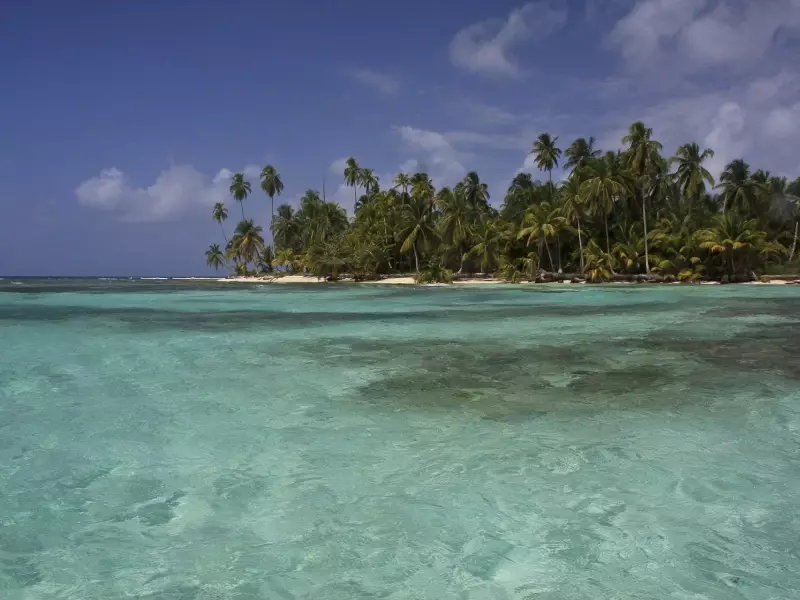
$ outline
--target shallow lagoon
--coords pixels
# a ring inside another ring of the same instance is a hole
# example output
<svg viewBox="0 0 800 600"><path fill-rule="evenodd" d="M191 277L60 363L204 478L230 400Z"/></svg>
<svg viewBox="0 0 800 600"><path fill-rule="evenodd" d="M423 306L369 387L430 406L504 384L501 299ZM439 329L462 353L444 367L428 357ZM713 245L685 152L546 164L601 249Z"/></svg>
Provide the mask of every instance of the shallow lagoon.
<svg viewBox="0 0 800 600"><path fill-rule="evenodd" d="M800 596L800 288L793 286L522 286L423 288L341 285L305 287L117 282L26 283L0 290L0 596L11 599L151 598L160 600L285 598L354 599L786 599Z"/></svg>

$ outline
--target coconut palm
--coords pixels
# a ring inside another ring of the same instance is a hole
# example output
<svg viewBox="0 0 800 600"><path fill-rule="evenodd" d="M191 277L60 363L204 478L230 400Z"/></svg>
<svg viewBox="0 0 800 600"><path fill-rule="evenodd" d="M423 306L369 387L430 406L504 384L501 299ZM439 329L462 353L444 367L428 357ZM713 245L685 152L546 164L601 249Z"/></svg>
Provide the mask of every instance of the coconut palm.
<svg viewBox="0 0 800 600"><path fill-rule="evenodd" d="M379 191L380 188L379 183L379 179L375 174L373 169L367 168L360 168L359 170L358 181L365 191L366 195Z"/></svg>
<svg viewBox="0 0 800 600"><path fill-rule="evenodd" d="M542 133L534 143L531 153L534 154L536 167L540 170L548 172L550 186L552 191L552 169L558 166L558 162L561 156L562 152L556 145L558 137L552 137L547 133Z"/></svg>
<svg viewBox="0 0 800 600"><path fill-rule="evenodd" d="M241 220L237 226L231 241L232 250L235 255L241 258L245 266L250 262L255 262L259 252L264 249L264 240L262 234L263 228L254 224L253 220Z"/></svg>
<svg viewBox="0 0 800 600"><path fill-rule="evenodd" d="M402 188L403 193L406 194L408 193L408 189L411 184L411 179L409 175L405 173L399 173L395 176L393 184L394 189Z"/></svg>
<svg viewBox="0 0 800 600"><path fill-rule="evenodd" d="M441 189L436 196L436 204L442 212L442 217L438 220L439 236L445 246L454 250L459 258L459 274L463 272L464 261L475 224L475 212L468 203L462 185L456 193L446 187Z"/></svg>
<svg viewBox="0 0 800 600"><path fill-rule="evenodd" d="M627 135L622 138L623 143L628 145L628 149L625 154L627 164L637 181L636 190L641 200L645 242L645 262L646 272L650 274L649 260L647 244L647 228L646 195L643 188L647 185L647 179L656 175L658 169L663 161L659 153L663 147L661 143L652 139L653 130L645 126L641 121L631 124Z"/></svg>
<svg viewBox="0 0 800 600"><path fill-rule="evenodd" d="M566 159L565 167L574 171L586 165L594 158L600 155L600 151L594 149L595 137L589 137L588 141L582 137L576 139L564 152Z"/></svg>
<svg viewBox="0 0 800 600"><path fill-rule="evenodd" d="M225 265L225 258L219 244L211 244L205 254L206 256L206 264L217 270Z"/></svg>
<svg viewBox="0 0 800 600"><path fill-rule="evenodd" d="M531 206L527 209L518 235L518 239L527 238L527 245L534 243L538 244L540 255L542 246L546 249L551 267L551 271L555 271L555 266L549 246L549 240L556 238L564 224L564 218L560 213L560 209L546 202Z"/></svg>
<svg viewBox="0 0 800 600"><path fill-rule="evenodd" d="M468 205L475 210L482 214L488 213L490 195L486 184L481 182L479 176L475 171L471 171L462 179L464 197Z"/></svg>
<svg viewBox="0 0 800 600"><path fill-rule="evenodd" d="M750 171L750 165L740 158L728 163L720 177L720 181L716 188L722 190L723 208L725 212L737 207L741 211L759 215L763 212L763 202L768 193L766 185L754 178Z"/></svg>
<svg viewBox="0 0 800 600"><path fill-rule="evenodd" d="M496 221L488 221L479 228L475 235L475 243L469 253L479 258L480 264L481 272L488 273L492 271L499 261L500 250L506 234L503 228Z"/></svg>
<svg viewBox="0 0 800 600"><path fill-rule="evenodd" d="M705 149L701 152L697 143L687 143L678 148L675 155L670 161L671 165L678 165L674 176L682 196L689 202L689 209L706 193L706 182L713 188L715 184L713 176L703 165L704 160L714 157L714 151L710 149Z"/></svg>
<svg viewBox="0 0 800 600"><path fill-rule="evenodd" d="M277 217L273 225L273 237L278 249L290 249L294 248L298 245L300 229L299 224L297 221L294 209L289 204L281 204L277 210Z"/></svg>
<svg viewBox="0 0 800 600"><path fill-rule="evenodd" d="M216 202L212 210L212 217L214 221L219 223L221 229L226 243L227 244L228 240L223 225L224 221L228 218L228 211L223 202Z"/></svg>
<svg viewBox="0 0 800 600"><path fill-rule="evenodd" d="M627 188L619 176L614 174L611 162L607 156L601 159L593 160L587 168L586 180L581 184L580 193L583 200L589 211L603 220L605 229L606 245L606 254L611 255L608 225L608 217L614 209L614 201L627 192Z"/></svg>
<svg viewBox="0 0 800 600"><path fill-rule="evenodd" d="M694 235L699 242L700 247L722 257L725 271L733 278L737 277L737 272L748 267L747 261L748 255L754 252L763 250L766 234L758 229L758 223L756 219L743 219L734 211L715 217L711 227L699 231Z"/></svg>
<svg viewBox="0 0 800 600"><path fill-rule="evenodd" d="M437 237L432 199L423 195L414 194L408 204L404 205L400 221L399 237L403 240L400 251L405 254L413 250L416 272L419 272L419 250Z"/></svg>
<svg viewBox="0 0 800 600"><path fill-rule="evenodd" d="M565 220L576 223L579 247L580 272L584 274L584 257L582 235L582 222L585 210L584 195L581 190L582 183L577 173L574 171L562 184L560 190L563 203L562 208Z"/></svg>
<svg viewBox="0 0 800 600"><path fill-rule="evenodd" d="M269 196L271 203L271 210L270 229L272 236L272 251L275 255L274 208L274 197L281 194L284 188L279 172L271 165L267 165L262 170L260 176L262 190Z"/></svg>
<svg viewBox="0 0 800 600"><path fill-rule="evenodd" d="M344 174L345 185L354 189L354 212L355 210L355 205L357 202L357 189L360 183L361 170L355 158L351 157L346 160Z"/></svg>
<svg viewBox="0 0 800 600"><path fill-rule="evenodd" d="M229 190L233 198L240 203L242 214L242 220L245 220L243 205L244 200L248 197L251 192L251 184L244 179L244 174L239 172L234 174L232 177Z"/></svg>

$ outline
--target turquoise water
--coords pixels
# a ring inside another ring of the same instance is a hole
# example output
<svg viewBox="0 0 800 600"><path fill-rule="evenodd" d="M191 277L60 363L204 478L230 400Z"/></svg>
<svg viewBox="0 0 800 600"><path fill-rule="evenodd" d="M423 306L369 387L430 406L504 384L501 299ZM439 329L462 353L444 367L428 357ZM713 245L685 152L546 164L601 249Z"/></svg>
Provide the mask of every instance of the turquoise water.
<svg viewBox="0 0 800 600"><path fill-rule="evenodd" d="M365 285L228 287L136 282L29 282L15 286L0 280L0 595L4 600L142 598L163 600L284 599L681 599L793 599L800 595L800 286L750 286L391 288Z"/></svg>

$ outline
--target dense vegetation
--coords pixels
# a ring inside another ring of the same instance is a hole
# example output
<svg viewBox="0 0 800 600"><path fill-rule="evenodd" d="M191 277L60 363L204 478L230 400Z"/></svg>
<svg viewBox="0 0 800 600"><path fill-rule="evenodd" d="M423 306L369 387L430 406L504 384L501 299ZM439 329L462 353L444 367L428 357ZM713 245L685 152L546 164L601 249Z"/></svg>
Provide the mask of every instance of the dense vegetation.
<svg viewBox="0 0 800 600"><path fill-rule="evenodd" d="M674 157L664 157L661 145L644 124L636 121L623 139L625 151L603 152L594 148L594 139L579 138L562 152L555 137L542 133L531 149L538 169L547 174L546 182L535 180L525 172L514 177L499 208L490 205L489 191L476 172L470 172L456 186L436 189L426 173L398 174L390 187L382 188L372 169L360 167L352 157L343 172L345 183L354 189L355 214L350 221L344 209L308 189L296 210L285 203L272 213L273 245L265 244L262 227L245 218L244 203L253 190L240 172L232 177L230 196L240 204L242 218L229 239L223 227L229 212L221 202L213 208L213 218L220 224L226 245L213 244L206 253L208 264L218 269L230 262L237 273L277 270L286 273L305 273L335 278L346 272L360 279L390 273L416 273L420 281L449 281L454 274L491 273L513 282L578 276L595 282L625 277L688 281L711 279L730 281L750 279L756 274L796 269L800 186L800 178L790 182L738 159L729 163L717 183L704 165L714 152L691 143L679 147ZM282 192L284 186L275 167L266 166L261 173L261 187L274 207L274 197ZM562 162L569 175L558 184L553 183L552 173Z"/></svg>

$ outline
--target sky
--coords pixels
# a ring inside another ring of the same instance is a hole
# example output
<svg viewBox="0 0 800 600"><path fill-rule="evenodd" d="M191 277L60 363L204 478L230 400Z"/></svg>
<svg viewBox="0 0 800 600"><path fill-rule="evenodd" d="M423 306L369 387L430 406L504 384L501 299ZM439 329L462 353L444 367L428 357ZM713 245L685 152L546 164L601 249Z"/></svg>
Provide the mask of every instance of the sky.
<svg viewBox="0 0 800 600"><path fill-rule="evenodd" d="M427 170L437 185L452 185L471 169L478 172L498 206L510 179L522 169L538 174L528 153L537 134L547 131L565 148L576 136L595 136L602 149L617 149L629 123L643 119L669 152L691 140L717 151L709 167L716 175L732 158L745 157L754 167L793 177L800 175L800 0L544 0L527 3L502 0L406 0L402 3L369 0L136 2L29 0L7 3L0 18L0 275L209 275L203 256L208 244L223 242L220 227L209 218L215 201L229 202L228 234L240 209L228 196L229 174L243 170L254 189L242 209L268 229L269 202L257 183L261 166L274 164L286 185L277 201L296 205L305 189L326 187L326 195L352 212L353 192L342 185L343 160L350 155L375 171L386 186L398 171Z"/></svg>

